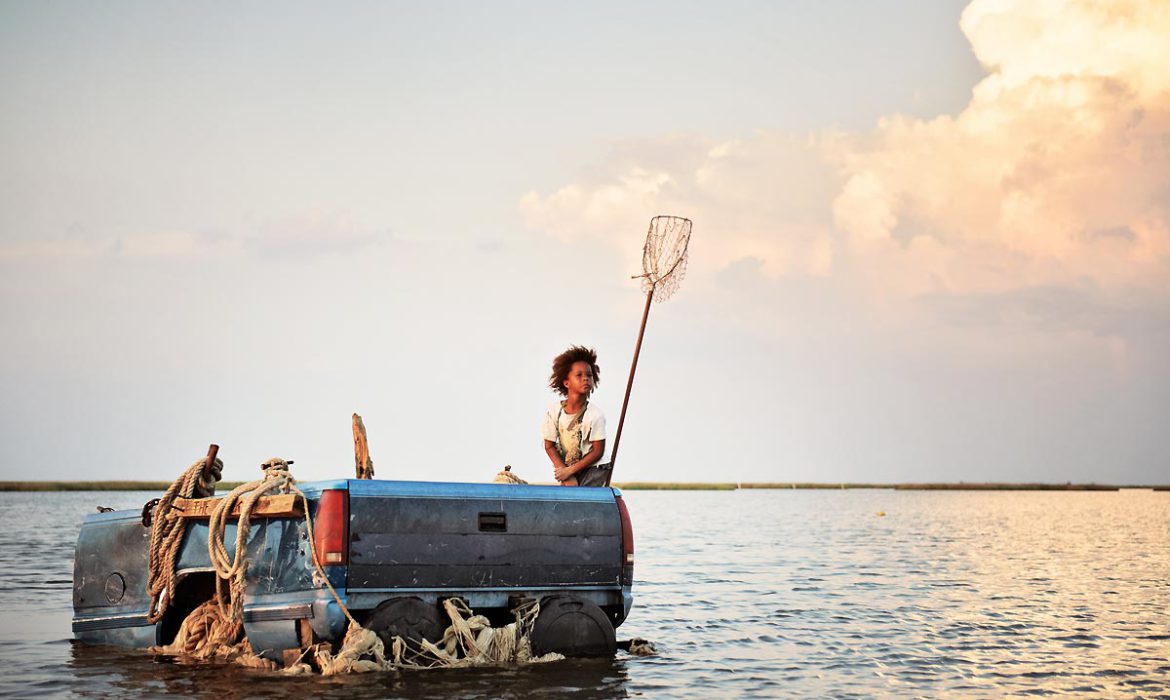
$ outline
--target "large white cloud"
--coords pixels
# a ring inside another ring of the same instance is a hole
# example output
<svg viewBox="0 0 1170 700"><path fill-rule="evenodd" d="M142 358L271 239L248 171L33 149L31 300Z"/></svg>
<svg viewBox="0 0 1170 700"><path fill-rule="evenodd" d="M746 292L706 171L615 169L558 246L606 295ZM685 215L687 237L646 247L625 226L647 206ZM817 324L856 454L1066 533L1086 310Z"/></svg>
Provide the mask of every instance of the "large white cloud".
<svg viewBox="0 0 1170 700"><path fill-rule="evenodd" d="M630 239L630 228L658 213L687 214L696 220L697 242L706 240L702 257L692 261L692 269L709 277L739 261L755 260L764 274L832 276L861 294L902 300L930 295L1006 295L1034 288L1090 286L1107 294L1137 288L1165 296L1170 278L1170 2L1162 0L975 0L963 13L961 27L988 72L961 113L924 120L894 114L866 132L799 135L764 131L728 144L676 138L629 149L607 172L546 194L528 193L520 203L528 224L569 240L586 236Z"/></svg>

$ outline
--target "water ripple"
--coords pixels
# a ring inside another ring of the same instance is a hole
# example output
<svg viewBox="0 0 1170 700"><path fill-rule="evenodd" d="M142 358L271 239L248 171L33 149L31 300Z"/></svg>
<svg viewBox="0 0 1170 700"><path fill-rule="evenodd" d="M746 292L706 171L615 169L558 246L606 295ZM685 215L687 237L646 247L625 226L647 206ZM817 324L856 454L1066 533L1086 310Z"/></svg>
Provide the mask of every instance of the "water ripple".
<svg viewBox="0 0 1170 700"><path fill-rule="evenodd" d="M207 664L175 664L138 652L70 644L72 550L80 520L96 504L138 508L151 494L0 494L0 562L7 574L0 592L0 655L6 662L0 695L86 697L130 695L215 698L285 697L364 698L387 697L451 698L551 696L581 698L644 697L1001 697L1038 695L1132 697L1167 697L1170 611L1170 493L966 493L847 491L627 492L637 537L636 608L618 636L654 639L659 656L598 661L570 661L537 667L392 674L334 679L290 679Z"/></svg>

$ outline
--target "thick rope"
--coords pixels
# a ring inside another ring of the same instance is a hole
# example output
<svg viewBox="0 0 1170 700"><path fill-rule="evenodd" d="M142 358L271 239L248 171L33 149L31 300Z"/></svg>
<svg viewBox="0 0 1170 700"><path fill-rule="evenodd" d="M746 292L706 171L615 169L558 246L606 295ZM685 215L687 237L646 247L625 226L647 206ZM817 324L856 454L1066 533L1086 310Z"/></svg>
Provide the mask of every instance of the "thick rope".
<svg viewBox="0 0 1170 700"><path fill-rule="evenodd" d="M182 655L204 660L215 659L229 661L251 668L274 671L280 667L277 663L260 657L254 653L248 641L242 637L242 630L235 620L223 617L220 612L218 602L211 598L198 607L185 618L174 641L169 645L151 648L151 652L172 655Z"/></svg>
<svg viewBox="0 0 1170 700"><path fill-rule="evenodd" d="M261 496L276 493L293 493L301 500L312 561L322 580L350 624L336 654L325 641L309 647L282 672L294 675L314 673L314 663L323 676L410 668L418 669L546 662L565 658L555 653L532 657L531 633L540 609L538 602L515 609L516 622L494 629L485 616L477 615L460 599L448 599L442 604L451 623L437 645L422 639L420 651L411 651L402 637L394 637L389 656L376 632L359 625L328 579L315 547L307 496L297 488L284 460L273 458L264 464L265 477L239 486L218 503L209 522L208 552L216 573L216 594L188 615L171 645L153 648L156 653L182 654L204 659L218 658L261 670L277 670L278 664L255 655L243 632L243 600L246 589L247 545L253 510ZM174 498L169 489L156 512L155 528L162 528L162 521L174 521L160 539L175 538L171 556L161 558L166 569L164 577L172 583L166 590L173 592L174 563L184 530L182 518L167 518ZM228 519L238 503L235 549L229 553L224 540ZM181 494L191 472L200 462L178 479L172 489ZM525 483L506 470L510 483Z"/></svg>
<svg viewBox="0 0 1170 700"><path fill-rule="evenodd" d="M506 465L503 470L496 475L493 481L495 483L507 483L525 485L529 483L511 471L511 465Z"/></svg>
<svg viewBox="0 0 1170 700"><path fill-rule="evenodd" d="M296 485L285 460L274 457L263 464L264 478L238 486L220 501L211 515L209 523L208 551L216 576L215 612L222 622L207 639L207 646L215 656L235 655L236 662L252 667L274 669L277 665L255 655L243 636L243 601L246 590L247 552L252 513L260 498L274 493L293 493L300 499L312 561L325 585L349 622L350 631L362 629L329 581L315 548L308 499ZM226 528L230 514L239 505L234 552L229 553L225 543ZM295 663L286 670L292 673L303 673L312 668L303 663Z"/></svg>
<svg viewBox="0 0 1170 700"><path fill-rule="evenodd" d="M151 528L147 590L150 600L147 617L150 623L156 623L163 617L173 597L175 590L175 564L186 528L180 513L173 509L175 498L202 498L215 495L215 484L222 474L223 462L217 458L206 478L203 471L207 459L200 459L194 463L170 485L154 509L150 524ZM149 509L145 509L144 515L149 515Z"/></svg>
<svg viewBox="0 0 1170 700"><path fill-rule="evenodd" d="M245 578L248 562L246 552L251 523L251 514L260 497L272 493L288 493L294 483L285 461L275 458L264 463L264 478L240 485L219 501L209 519L208 551L210 560L216 574L216 596L222 617L239 621L242 627L243 612L242 608L246 582ZM238 504L239 510L234 551L230 555L224 542L228 518Z"/></svg>

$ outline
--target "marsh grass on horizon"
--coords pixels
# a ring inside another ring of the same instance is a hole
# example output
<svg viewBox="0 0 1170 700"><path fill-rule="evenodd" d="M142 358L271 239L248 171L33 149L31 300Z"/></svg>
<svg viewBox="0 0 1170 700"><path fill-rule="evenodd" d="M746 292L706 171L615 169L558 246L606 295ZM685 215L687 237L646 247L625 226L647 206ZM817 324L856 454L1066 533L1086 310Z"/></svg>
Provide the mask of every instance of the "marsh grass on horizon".
<svg viewBox="0 0 1170 700"><path fill-rule="evenodd" d="M839 490L864 489L970 491L1117 491L1123 489L1148 489L1161 492L1170 491L1170 485L1138 485L1022 483L990 482L982 483L949 482L880 484L874 483L761 482L615 482L612 486L625 490L704 491L765 490ZM156 481L15 481L0 481L0 492L139 491L165 491L172 482ZM244 482L225 481L217 483L217 493L222 496ZM538 483L532 485L554 485L550 483Z"/></svg>
<svg viewBox="0 0 1170 700"><path fill-rule="evenodd" d="M173 482L161 481L140 481L128 480L126 481L0 481L0 492L88 491L165 491ZM216 490L225 494L243 482L219 482Z"/></svg>

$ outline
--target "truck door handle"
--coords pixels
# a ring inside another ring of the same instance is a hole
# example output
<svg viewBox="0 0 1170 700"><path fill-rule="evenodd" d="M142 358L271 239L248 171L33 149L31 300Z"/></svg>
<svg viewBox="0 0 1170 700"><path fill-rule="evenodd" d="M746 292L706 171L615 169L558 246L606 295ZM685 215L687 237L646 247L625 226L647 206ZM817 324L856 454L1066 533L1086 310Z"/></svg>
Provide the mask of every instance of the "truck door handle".
<svg viewBox="0 0 1170 700"><path fill-rule="evenodd" d="M480 512L478 516L479 527L479 531L484 532L507 532L506 514L501 512Z"/></svg>

